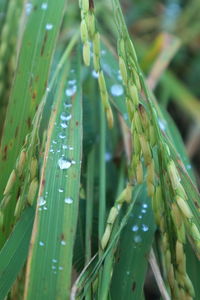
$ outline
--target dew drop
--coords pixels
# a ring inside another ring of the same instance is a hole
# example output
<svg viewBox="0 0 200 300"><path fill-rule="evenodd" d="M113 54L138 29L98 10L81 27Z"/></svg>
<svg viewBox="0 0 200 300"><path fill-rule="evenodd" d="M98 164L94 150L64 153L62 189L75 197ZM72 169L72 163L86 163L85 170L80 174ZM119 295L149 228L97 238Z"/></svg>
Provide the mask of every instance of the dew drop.
<svg viewBox="0 0 200 300"><path fill-rule="evenodd" d="M72 107L72 104L66 103L64 103L64 105L67 109L68 108Z"/></svg>
<svg viewBox="0 0 200 300"><path fill-rule="evenodd" d="M123 115L124 120L128 120L128 115L129 114L125 113Z"/></svg>
<svg viewBox="0 0 200 300"><path fill-rule="evenodd" d="M123 85L118 84L114 84L113 86L112 84L111 90L111 94L114 96L121 96L123 94L124 90L122 86Z"/></svg>
<svg viewBox="0 0 200 300"><path fill-rule="evenodd" d="M60 188L57 190L61 193L64 192L64 189Z"/></svg>
<svg viewBox="0 0 200 300"><path fill-rule="evenodd" d="M129 275L130 275L130 271L127 271L126 274Z"/></svg>
<svg viewBox="0 0 200 300"><path fill-rule="evenodd" d="M118 77L117 75L118 80L120 80L121 82L122 78L121 73L119 69L118 73Z"/></svg>
<svg viewBox="0 0 200 300"><path fill-rule="evenodd" d="M61 243L61 245L65 246L66 245L66 241L62 240Z"/></svg>
<svg viewBox="0 0 200 300"><path fill-rule="evenodd" d="M45 206L44 205L43 210L47 210L47 207Z"/></svg>
<svg viewBox="0 0 200 300"><path fill-rule="evenodd" d="M142 219L142 215L139 215L138 218L141 219Z"/></svg>
<svg viewBox="0 0 200 300"><path fill-rule="evenodd" d="M99 77L99 73L94 70L92 71L92 75L94 78L98 78Z"/></svg>
<svg viewBox="0 0 200 300"><path fill-rule="evenodd" d="M193 167L189 164L186 166L187 170L189 170Z"/></svg>
<svg viewBox="0 0 200 300"><path fill-rule="evenodd" d="M101 54L104 55L106 54L106 51L105 50L101 50Z"/></svg>
<svg viewBox="0 0 200 300"><path fill-rule="evenodd" d="M48 86L46 89L47 92L50 92L50 88Z"/></svg>
<svg viewBox="0 0 200 300"><path fill-rule="evenodd" d="M31 11L32 11L33 5L32 3L26 3L25 7L26 13L26 15L30 15Z"/></svg>
<svg viewBox="0 0 200 300"><path fill-rule="evenodd" d="M48 6L48 3L47 2L43 2L41 5L41 9L43 10L47 10Z"/></svg>
<svg viewBox="0 0 200 300"><path fill-rule="evenodd" d="M60 169L68 169L72 164L72 162L63 157L61 157L58 161L58 165Z"/></svg>
<svg viewBox="0 0 200 300"><path fill-rule="evenodd" d="M159 126L162 131L165 131L166 129L166 122L163 120L159 119L158 122Z"/></svg>
<svg viewBox="0 0 200 300"><path fill-rule="evenodd" d="M70 87L65 90L65 92L66 96L72 97L70 96L72 96L76 93L77 89L78 88L74 85Z"/></svg>
<svg viewBox="0 0 200 300"><path fill-rule="evenodd" d="M146 232L150 229L149 228L147 225L143 224L142 225L142 231Z"/></svg>
<svg viewBox="0 0 200 300"><path fill-rule="evenodd" d="M68 197L64 199L64 202L67 204L72 204L73 203L73 199L69 197Z"/></svg>
<svg viewBox="0 0 200 300"><path fill-rule="evenodd" d="M53 24L47 23L45 27L47 31L48 30L49 31L53 29Z"/></svg>
<svg viewBox="0 0 200 300"><path fill-rule="evenodd" d="M134 242L136 243L140 243L142 240L141 236L137 235L134 237Z"/></svg>
<svg viewBox="0 0 200 300"><path fill-rule="evenodd" d="M57 263L57 259L52 259L53 264L54 263Z"/></svg>
<svg viewBox="0 0 200 300"><path fill-rule="evenodd" d="M66 135L62 133L60 133L59 136L59 138L64 139L65 139Z"/></svg>
<svg viewBox="0 0 200 300"><path fill-rule="evenodd" d="M105 155L105 160L106 162L111 161L112 158L112 154L110 152L106 152Z"/></svg>
<svg viewBox="0 0 200 300"><path fill-rule="evenodd" d="M144 203L142 205L143 208L147 208L148 206L148 204Z"/></svg>
<svg viewBox="0 0 200 300"><path fill-rule="evenodd" d="M68 83L70 85L75 85L76 83L76 79L72 79L74 80L69 80Z"/></svg>
<svg viewBox="0 0 200 300"><path fill-rule="evenodd" d="M44 242L40 241L39 244L40 246L44 246Z"/></svg>
<svg viewBox="0 0 200 300"><path fill-rule="evenodd" d="M132 228L133 233L134 232L137 232L139 228L139 226L138 225L134 225Z"/></svg>
<svg viewBox="0 0 200 300"><path fill-rule="evenodd" d="M63 122L60 124L63 129L64 127L64 129L68 127L69 126L65 123Z"/></svg>
<svg viewBox="0 0 200 300"><path fill-rule="evenodd" d="M62 145L63 150L69 149L68 148L68 146L66 145Z"/></svg>
<svg viewBox="0 0 200 300"><path fill-rule="evenodd" d="M45 201L44 197L40 196L42 197L39 197L39 205L40 207L46 204L46 199Z"/></svg>
<svg viewBox="0 0 200 300"><path fill-rule="evenodd" d="M64 121L69 121L72 117L71 113L70 115L69 115L63 112L60 117L61 120Z"/></svg>
<svg viewBox="0 0 200 300"><path fill-rule="evenodd" d="M70 150L74 150L74 147L70 146L67 148Z"/></svg>
<svg viewBox="0 0 200 300"><path fill-rule="evenodd" d="M63 270L64 268L61 266L59 266L59 270Z"/></svg>
<svg viewBox="0 0 200 300"><path fill-rule="evenodd" d="M56 266L53 265L52 268L54 271L56 268Z"/></svg>
<svg viewBox="0 0 200 300"><path fill-rule="evenodd" d="M53 140L52 142L53 144L57 144L57 141Z"/></svg>
<svg viewBox="0 0 200 300"><path fill-rule="evenodd" d="M141 212L144 214L147 212L146 209L142 209Z"/></svg>

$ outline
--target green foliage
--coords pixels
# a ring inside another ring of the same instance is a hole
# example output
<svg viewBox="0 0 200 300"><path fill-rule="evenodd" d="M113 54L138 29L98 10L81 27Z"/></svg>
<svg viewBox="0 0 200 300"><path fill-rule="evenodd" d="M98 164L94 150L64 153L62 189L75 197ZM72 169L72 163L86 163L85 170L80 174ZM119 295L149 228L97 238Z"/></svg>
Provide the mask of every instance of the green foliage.
<svg viewBox="0 0 200 300"><path fill-rule="evenodd" d="M197 41L199 32L197 12L200 2L195 0L181 6L177 5L177 12L173 13L169 3L160 5L157 1L125 1L113 0L100 2L92 0L67 1L41 0L0 1L0 136L1 140L0 153L0 299L64 299L110 300L115 299L199 299L200 289L198 281L200 250L200 196L198 190L198 178L194 162L192 168L189 154L194 153L200 121L198 91L194 76L190 76L199 61ZM183 112L188 116L187 125L179 122ZM184 56L188 60L188 68L179 58ZM186 136L187 131L186 148L180 134Z"/></svg>

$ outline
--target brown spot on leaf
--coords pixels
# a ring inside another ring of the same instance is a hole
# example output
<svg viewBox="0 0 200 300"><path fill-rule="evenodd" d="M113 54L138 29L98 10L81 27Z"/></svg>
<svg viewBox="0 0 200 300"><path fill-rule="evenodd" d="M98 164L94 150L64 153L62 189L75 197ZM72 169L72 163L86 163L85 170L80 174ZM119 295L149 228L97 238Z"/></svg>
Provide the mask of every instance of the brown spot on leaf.
<svg viewBox="0 0 200 300"><path fill-rule="evenodd" d="M133 282L132 286L132 290L134 293L136 286L136 282Z"/></svg>
<svg viewBox="0 0 200 300"><path fill-rule="evenodd" d="M80 125L79 124L78 120L77 122L76 120L76 126Z"/></svg>
<svg viewBox="0 0 200 300"><path fill-rule="evenodd" d="M43 56L46 44L48 36L48 32L46 32L44 37L42 45L40 54L42 55L40 56Z"/></svg>
<svg viewBox="0 0 200 300"><path fill-rule="evenodd" d="M17 126L15 132L15 136L14 134L15 138L16 138L18 134L19 128L19 126Z"/></svg>
<svg viewBox="0 0 200 300"><path fill-rule="evenodd" d="M44 180L43 178L42 183L43 188L46 182L45 178Z"/></svg>
<svg viewBox="0 0 200 300"><path fill-rule="evenodd" d="M65 239L64 234L63 232L60 237L61 239L61 241Z"/></svg>
<svg viewBox="0 0 200 300"><path fill-rule="evenodd" d="M8 148L7 144L4 148L3 153L3 160L6 160L7 158L7 152Z"/></svg>
<svg viewBox="0 0 200 300"><path fill-rule="evenodd" d="M27 120L27 125L30 130L31 127L31 120L30 116Z"/></svg>
<svg viewBox="0 0 200 300"><path fill-rule="evenodd" d="M94 9L94 1L93 0L89 0L89 8L90 10Z"/></svg>
<svg viewBox="0 0 200 300"><path fill-rule="evenodd" d="M35 89L32 94L32 99L35 99L37 96L37 91Z"/></svg>

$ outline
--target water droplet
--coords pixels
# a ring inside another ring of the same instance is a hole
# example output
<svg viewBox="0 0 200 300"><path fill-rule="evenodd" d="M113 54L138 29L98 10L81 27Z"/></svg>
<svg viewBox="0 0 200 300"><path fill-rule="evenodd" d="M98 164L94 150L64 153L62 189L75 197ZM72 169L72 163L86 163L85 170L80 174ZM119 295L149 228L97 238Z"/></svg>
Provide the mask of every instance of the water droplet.
<svg viewBox="0 0 200 300"><path fill-rule="evenodd" d="M61 243L61 245L65 246L66 245L66 241L62 240Z"/></svg>
<svg viewBox="0 0 200 300"><path fill-rule="evenodd" d="M114 84L113 86L112 84L111 90L111 94L114 96L120 96L124 93L124 89L123 89L122 85L118 84Z"/></svg>
<svg viewBox="0 0 200 300"><path fill-rule="evenodd" d="M39 244L40 246L44 246L44 242L40 241Z"/></svg>
<svg viewBox="0 0 200 300"><path fill-rule="evenodd" d="M53 264L54 263L57 263L57 259L52 259Z"/></svg>
<svg viewBox="0 0 200 300"><path fill-rule="evenodd" d="M48 31L52 30L53 26L53 24L47 23L45 27L47 31L48 29Z"/></svg>
<svg viewBox="0 0 200 300"><path fill-rule="evenodd" d="M60 188L57 190L61 193L64 192L64 189Z"/></svg>
<svg viewBox="0 0 200 300"><path fill-rule="evenodd" d="M57 144L57 141L53 140L52 142L53 144Z"/></svg>
<svg viewBox="0 0 200 300"><path fill-rule="evenodd" d="M50 92L50 88L48 86L46 89L47 92Z"/></svg>
<svg viewBox="0 0 200 300"><path fill-rule="evenodd" d="M139 215L138 218L141 219L142 219L142 215Z"/></svg>
<svg viewBox="0 0 200 300"><path fill-rule="evenodd" d="M166 129L166 122L163 120L159 119L158 122L159 126L162 131L165 131Z"/></svg>
<svg viewBox="0 0 200 300"><path fill-rule="evenodd" d="M92 71L92 75L94 78L98 78L99 77L99 73L94 70Z"/></svg>
<svg viewBox="0 0 200 300"><path fill-rule="evenodd" d="M186 167L189 171L192 167L189 163Z"/></svg>
<svg viewBox="0 0 200 300"><path fill-rule="evenodd" d="M67 148L70 150L74 150L74 147L70 146Z"/></svg>
<svg viewBox="0 0 200 300"><path fill-rule="evenodd" d="M60 168L61 169L67 169L71 166L72 162L63 157L62 157L58 160L58 164Z"/></svg>
<svg viewBox="0 0 200 300"><path fill-rule="evenodd" d="M59 266L59 270L63 270L64 268L61 266Z"/></svg>
<svg viewBox="0 0 200 300"><path fill-rule="evenodd" d="M68 127L69 126L65 123L63 122L60 124L63 129L64 127L64 129Z"/></svg>
<svg viewBox="0 0 200 300"><path fill-rule="evenodd" d="M52 149L50 149L49 152L51 152L51 153L55 151Z"/></svg>
<svg viewBox="0 0 200 300"><path fill-rule="evenodd" d="M147 225L143 224L142 225L142 231L146 232L150 229L149 228Z"/></svg>
<svg viewBox="0 0 200 300"><path fill-rule="evenodd" d="M74 85L70 87L65 90L65 92L66 96L72 97L70 96L72 96L76 93L77 89L78 88Z"/></svg>
<svg viewBox="0 0 200 300"><path fill-rule="evenodd" d="M141 236L137 235L134 237L134 242L136 243L140 243L142 240Z"/></svg>
<svg viewBox="0 0 200 300"><path fill-rule="evenodd" d="M69 116L68 114L63 112L60 117L61 120L64 121L69 121L72 117L71 113Z"/></svg>
<svg viewBox="0 0 200 300"><path fill-rule="evenodd" d="M127 271L126 274L129 275L130 275L130 271Z"/></svg>
<svg viewBox="0 0 200 300"><path fill-rule="evenodd" d="M48 6L48 3L47 2L43 2L41 5L41 9L43 10L47 10Z"/></svg>
<svg viewBox="0 0 200 300"><path fill-rule="evenodd" d="M123 115L124 120L128 120L128 115L129 114L125 113Z"/></svg>
<svg viewBox="0 0 200 300"><path fill-rule="evenodd" d="M145 214L147 212L146 209L142 209L141 212Z"/></svg>
<svg viewBox="0 0 200 300"><path fill-rule="evenodd" d="M63 139L67 136L65 134L61 133L59 134L59 138Z"/></svg>
<svg viewBox="0 0 200 300"><path fill-rule="evenodd" d="M69 80L68 83L70 85L75 85L76 83L76 79L72 79L74 80Z"/></svg>
<svg viewBox="0 0 200 300"><path fill-rule="evenodd" d="M117 75L118 80L120 80L121 82L122 78L120 70L118 70L118 77Z"/></svg>
<svg viewBox="0 0 200 300"><path fill-rule="evenodd" d="M101 54L104 55L106 54L106 51L105 50L101 50Z"/></svg>
<svg viewBox="0 0 200 300"><path fill-rule="evenodd" d="M26 3L25 7L26 13L26 15L30 15L31 11L32 11L33 5L32 3Z"/></svg>
<svg viewBox="0 0 200 300"><path fill-rule="evenodd" d="M72 159L71 164L75 164L77 163L73 160Z"/></svg>
<svg viewBox="0 0 200 300"><path fill-rule="evenodd" d="M62 150L57 150L57 153L60 153L61 151Z"/></svg>
<svg viewBox="0 0 200 300"><path fill-rule="evenodd" d="M66 103L64 103L64 105L67 109L68 108L72 107L72 104Z"/></svg>
<svg viewBox="0 0 200 300"><path fill-rule="evenodd" d="M46 204L46 199L45 201L44 197L40 196L42 197L39 197L39 206L42 206Z"/></svg>
<svg viewBox="0 0 200 300"><path fill-rule="evenodd" d="M64 202L67 204L72 204L73 203L73 199L69 197L68 197L64 199Z"/></svg>
<svg viewBox="0 0 200 300"><path fill-rule="evenodd" d="M138 225L134 225L132 228L133 233L134 232L137 232L139 228L139 226Z"/></svg>
<svg viewBox="0 0 200 300"><path fill-rule="evenodd" d="M53 265L52 268L54 271L56 268L56 266Z"/></svg>
<svg viewBox="0 0 200 300"><path fill-rule="evenodd" d="M44 205L43 210L47 210L47 207L45 206Z"/></svg>
<svg viewBox="0 0 200 300"><path fill-rule="evenodd" d="M64 150L68 149L68 146L66 145L62 145L62 147Z"/></svg>
<svg viewBox="0 0 200 300"><path fill-rule="evenodd" d="M107 162L111 160L112 158L112 154L110 152L106 152L105 155L105 161Z"/></svg>
<svg viewBox="0 0 200 300"><path fill-rule="evenodd" d="M144 203L142 205L143 208L147 208L148 206L148 204Z"/></svg>

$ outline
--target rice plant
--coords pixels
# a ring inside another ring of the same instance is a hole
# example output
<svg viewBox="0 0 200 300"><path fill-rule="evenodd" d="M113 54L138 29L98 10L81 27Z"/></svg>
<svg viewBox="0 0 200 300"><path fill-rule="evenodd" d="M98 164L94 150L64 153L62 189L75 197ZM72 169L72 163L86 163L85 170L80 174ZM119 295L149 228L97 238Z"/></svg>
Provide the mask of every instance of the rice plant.
<svg viewBox="0 0 200 300"><path fill-rule="evenodd" d="M58 0L0 0L0 136L1 140L0 153L0 299L61 299L96 299L100 300L127 299L141 300L146 299L200 299L200 287L198 278L200 251L200 205L197 145L200 121L199 86L192 72L200 75L196 68L200 61L197 42L200 34L198 17L199 1L194 0L188 3L150 1L112 0L106 1L84 0L74 1ZM185 62L188 54L190 58L187 68ZM186 127L182 117L187 118Z"/></svg>

